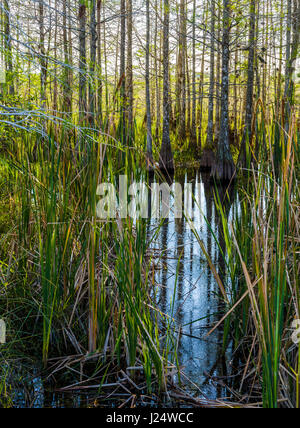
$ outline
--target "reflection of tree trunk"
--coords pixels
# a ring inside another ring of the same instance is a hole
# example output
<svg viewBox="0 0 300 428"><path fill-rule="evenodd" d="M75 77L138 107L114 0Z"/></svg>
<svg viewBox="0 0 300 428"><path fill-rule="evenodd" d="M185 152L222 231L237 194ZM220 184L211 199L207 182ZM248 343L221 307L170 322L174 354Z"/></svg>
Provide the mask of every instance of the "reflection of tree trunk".
<svg viewBox="0 0 300 428"><path fill-rule="evenodd" d="M223 228L223 222L221 214L216 207L216 217L217 219L216 226L218 229L218 236L220 247L223 252L219 251L218 259L219 275L224 285L225 290L226 288L226 279L227 275L226 270L226 262L225 258L227 253L226 243ZM234 184L229 187L218 185L217 189L218 195L219 200L222 206L223 212L226 220L229 221L229 214L234 200L235 194L235 188Z"/></svg>
<svg viewBox="0 0 300 428"><path fill-rule="evenodd" d="M161 286L160 301L160 307L163 313L167 313L167 287L168 269L167 265L168 261L167 259L168 237L168 229L169 223L168 219L165 219L161 227L161 248L164 252L163 256L162 257L162 265L163 263L162 270Z"/></svg>
<svg viewBox="0 0 300 428"><path fill-rule="evenodd" d="M209 225L213 228L212 208L213 206L213 194L212 192L213 188L210 181L210 177L208 173L201 172L201 177L204 187L205 200L206 212L206 216L208 224L207 226L207 251L209 256L213 261L212 246L212 235L209 229L208 225ZM211 269L207 263L207 299L209 303L211 300L211 292L212 278ZM211 319L207 320L210 324Z"/></svg>

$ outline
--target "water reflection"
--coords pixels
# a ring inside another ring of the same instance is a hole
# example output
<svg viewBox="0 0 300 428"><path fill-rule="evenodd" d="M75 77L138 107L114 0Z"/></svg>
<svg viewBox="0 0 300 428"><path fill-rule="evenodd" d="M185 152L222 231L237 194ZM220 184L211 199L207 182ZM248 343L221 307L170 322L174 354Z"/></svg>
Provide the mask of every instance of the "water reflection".
<svg viewBox="0 0 300 428"><path fill-rule="evenodd" d="M221 387L217 387L211 382L212 377L226 376L226 365L220 356L223 337L221 328L207 339L203 339L210 329L220 318L224 307L223 298L218 285L212 275L207 261L193 232L189 226L187 218L177 219L171 215L169 219L165 219L153 247L161 250L161 269L157 270L156 279L158 284L157 297L157 302L162 312L171 314L171 302L175 296L174 317L176 321L176 329L180 334L178 345L178 354L180 365L184 367L184 373L201 388L202 392L209 398L213 399L225 394ZM196 171L188 171L182 175L176 176L174 180L184 186L184 183L191 183L193 197L189 194L183 193L183 203L187 210L187 217L193 218L193 223L200 238L203 242L212 261L217 268L226 290L228 283L225 260L226 248L222 230L222 221L216 206L214 193L216 188L211 184L209 175ZM232 221L234 202L234 189L228 192L226 188L218 187L219 198L222 203L224 212L228 221ZM149 231L158 224L158 220L152 220ZM170 206L175 205L171 195Z"/></svg>

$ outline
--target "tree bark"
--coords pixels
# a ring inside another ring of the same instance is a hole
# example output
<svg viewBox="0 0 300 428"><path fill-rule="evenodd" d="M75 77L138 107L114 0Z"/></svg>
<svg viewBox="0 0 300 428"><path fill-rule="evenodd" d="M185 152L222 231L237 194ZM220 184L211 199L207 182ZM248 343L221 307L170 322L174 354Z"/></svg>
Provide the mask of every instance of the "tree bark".
<svg viewBox="0 0 300 428"><path fill-rule="evenodd" d="M153 158L152 147L152 131L151 108L150 85L150 0L146 0L146 103L147 125L147 159L149 164L152 163Z"/></svg>
<svg viewBox="0 0 300 428"><path fill-rule="evenodd" d="M255 52L256 40L255 42L256 34L256 0L251 0L250 7L250 19L249 42L248 71L247 73L248 75L246 102L245 125L241 146L239 159L239 163L244 167L246 166L247 156L247 149L246 147L247 141L250 147L251 146L252 140L252 130L253 108L253 102L254 80L254 68Z"/></svg>
<svg viewBox="0 0 300 428"><path fill-rule="evenodd" d="M235 167L230 149L229 132L229 74L230 52L230 41L231 9L231 0L223 0L223 27L222 50L222 81L221 104L221 121L220 134L218 143L217 158L211 172L211 177L216 180L223 181L230 181L233 177L235 173Z"/></svg>
<svg viewBox="0 0 300 428"><path fill-rule="evenodd" d="M90 41L90 70L89 93L89 121L91 126L93 127L95 123L95 108L96 104L95 93L95 67L96 63L97 45L97 33L96 10L96 0L92 0L91 10L90 25L91 38Z"/></svg>
<svg viewBox="0 0 300 428"><path fill-rule="evenodd" d="M179 140L184 141L186 137L186 21L185 4L185 0L180 0L180 14L179 37L179 41L178 64L178 102L177 113L179 124Z"/></svg>
<svg viewBox="0 0 300 428"><path fill-rule="evenodd" d="M286 107L285 128L286 132L290 131L289 130L289 125L290 117L295 101L294 97L295 91L295 85L293 79L293 74L295 71L295 63L298 56L300 33L300 0L294 0L294 11L291 17L290 25L293 31L293 41L290 35L289 52L287 51L286 75L285 90Z"/></svg>
<svg viewBox="0 0 300 428"><path fill-rule="evenodd" d="M101 16L102 0L98 0L97 3L97 30L98 46L97 50L98 68L99 72L98 73L98 90L97 99L98 107L99 125L102 126L103 120L103 105L102 107L103 99L103 87L102 78L103 80L102 71L102 62L101 41Z"/></svg>
<svg viewBox="0 0 300 428"><path fill-rule="evenodd" d="M127 107L126 105L127 117L128 131L127 139L128 143L131 143L133 136L133 104L134 100L133 95L133 50L132 42L133 36L133 21L132 0L127 0L127 8L126 12L127 16L127 61L126 82L127 88L126 86Z"/></svg>
<svg viewBox="0 0 300 428"><path fill-rule="evenodd" d="M15 93L13 77L13 70L12 47L11 39L10 20L10 7L9 2L8 0L4 0L4 22L5 44L5 52L6 74L6 81L8 85L9 89L9 93L12 97Z"/></svg>
<svg viewBox="0 0 300 428"><path fill-rule="evenodd" d="M193 48L193 53L192 76L192 118L190 138L190 149L195 152L196 147L197 143L197 139L196 116L196 0L193 0L193 22L192 26Z"/></svg>
<svg viewBox="0 0 300 428"><path fill-rule="evenodd" d="M46 106L46 92L47 70L47 66L45 46L45 40L44 17L44 7L43 0L39 0L39 26L40 48L40 62L41 74L40 78L41 84L40 82L41 88L41 103L44 109Z"/></svg>
<svg viewBox="0 0 300 428"><path fill-rule="evenodd" d="M163 130L162 143L160 155L160 168L163 170L174 170L174 163L173 156L170 139L170 121L169 88L169 17L170 11L169 0L164 0L164 13L163 36L163 102Z"/></svg>
<svg viewBox="0 0 300 428"><path fill-rule="evenodd" d="M67 0L63 0L63 38L64 60L64 69L63 90L63 112L71 112L71 84L70 79L69 48L68 44L67 21Z"/></svg>
<svg viewBox="0 0 300 428"><path fill-rule="evenodd" d="M87 109L87 100L86 77L87 68L86 51L86 9L85 0L80 0L79 7L79 109L80 125L85 120Z"/></svg>
<svg viewBox="0 0 300 428"><path fill-rule="evenodd" d="M209 99L208 116L207 139L207 147L212 150L214 137L213 133L214 125L214 99L215 77L214 75L215 71L215 0L211 0L211 26L210 33L211 31L210 64L210 76Z"/></svg>
<svg viewBox="0 0 300 428"><path fill-rule="evenodd" d="M120 55L120 79L121 83L120 94L120 100L121 104L120 113L121 117L120 118L120 123L121 129L120 127L121 139L124 146L126 143L126 103L126 93L125 60L126 38L126 5L125 0L121 0L121 7L120 11L121 17L120 16L121 22L121 32Z"/></svg>

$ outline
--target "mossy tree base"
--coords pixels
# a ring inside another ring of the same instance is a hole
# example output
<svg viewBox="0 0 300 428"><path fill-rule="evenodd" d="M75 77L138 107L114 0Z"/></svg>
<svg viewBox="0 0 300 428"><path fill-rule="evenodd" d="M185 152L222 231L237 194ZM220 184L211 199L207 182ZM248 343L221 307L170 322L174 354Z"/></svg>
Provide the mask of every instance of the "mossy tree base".
<svg viewBox="0 0 300 428"><path fill-rule="evenodd" d="M235 178L236 174L236 167L233 161L229 160L217 160L212 167L211 172L211 179L215 181L224 182L229 182L233 180Z"/></svg>

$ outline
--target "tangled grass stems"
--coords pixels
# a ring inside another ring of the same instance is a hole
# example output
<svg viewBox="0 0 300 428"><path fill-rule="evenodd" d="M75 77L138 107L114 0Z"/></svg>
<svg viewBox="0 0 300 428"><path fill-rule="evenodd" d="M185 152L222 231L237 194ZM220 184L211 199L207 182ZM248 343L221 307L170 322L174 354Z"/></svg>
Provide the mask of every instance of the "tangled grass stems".
<svg viewBox="0 0 300 428"><path fill-rule="evenodd" d="M146 221L119 220L115 222L97 220L96 205L97 186L105 180L114 183L120 173L131 173L138 180L143 173L132 167L132 152L123 149L117 152L109 137L89 135L84 144L80 134L79 141L74 135L62 129L60 134L50 131L48 140L40 140L36 143L38 137L25 133L17 140L18 150L11 151L8 162L15 177L6 185L16 208L13 219L14 233L6 233L5 251L1 252L1 280L5 286L5 291L1 296L1 305L17 309L14 303L16 298L22 306L24 325L24 331L35 331L35 339L31 346L37 358L42 357L45 367L51 357L66 355L96 355L100 365L117 362L120 369L141 364L149 391L153 388L153 377L155 373L157 391L166 391L169 360L175 352L169 345L172 341L160 338L158 313L152 310L152 295L151 260L147 255ZM31 302L30 309L26 302Z"/></svg>

